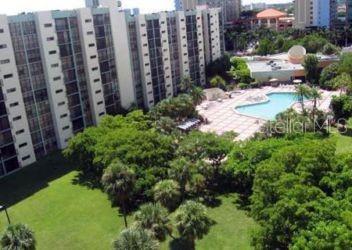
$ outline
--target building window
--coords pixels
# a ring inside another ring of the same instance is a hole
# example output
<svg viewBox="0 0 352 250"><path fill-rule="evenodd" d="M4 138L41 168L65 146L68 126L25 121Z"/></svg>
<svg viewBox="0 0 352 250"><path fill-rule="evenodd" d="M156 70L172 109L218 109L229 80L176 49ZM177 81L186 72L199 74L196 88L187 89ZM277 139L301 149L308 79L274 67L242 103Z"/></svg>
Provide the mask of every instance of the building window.
<svg viewBox="0 0 352 250"><path fill-rule="evenodd" d="M6 74L5 76L4 74L4 79L8 79L13 77L13 74Z"/></svg>
<svg viewBox="0 0 352 250"><path fill-rule="evenodd" d="M89 47L94 47L95 45L96 44L93 43L89 44Z"/></svg>
<svg viewBox="0 0 352 250"><path fill-rule="evenodd" d="M65 102L62 102L58 103L58 106L62 106L65 105Z"/></svg>
<svg viewBox="0 0 352 250"><path fill-rule="evenodd" d="M87 19L86 18L85 23L91 23L92 21L92 19Z"/></svg>
<svg viewBox="0 0 352 250"><path fill-rule="evenodd" d="M7 89L7 93L12 93L16 91L16 88L9 88L11 89Z"/></svg>
<svg viewBox="0 0 352 250"><path fill-rule="evenodd" d="M0 60L0 64L5 64L10 63L10 59L3 59L5 60Z"/></svg>
<svg viewBox="0 0 352 250"><path fill-rule="evenodd" d="M89 57L92 59L98 58L96 57L98 56L94 55Z"/></svg>
<svg viewBox="0 0 352 250"><path fill-rule="evenodd" d="M48 54L52 55L57 53L57 51L55 50L53 50L48 52L50 53Z"/></svg>
<svg viewBox="0 0 352 250"><path fill-rule="evenodd" d="M95 83L100 81L100 79L95 79L94 82Z"/></svg>
<svg viewBox="0 0 352 250"><path fill-rule="evenodd" d="M47 28L52 27L52 23L48 23L44 24L44 27Z"/></svg>
<svg viewBox="0 0 352 250"><path fill-rule="evenodd" d="M62 128L62 130L66 130L70 128L69 126L66 126Z"/></svg>
<svg viewBox="0 0 352 250"><path fill-rule="evenodd" d="M93 66L92 71L94 71L98 70L98 67L94 67Z"/></svg>
<svg viewBox="0 0 352 250"><path fill-rule="evenodd" d="M0 29L0 33L4 33L4 29Z"/></svg>
<svg viewBox="0 0 352 250"><path fill-rule="evenodd" d="M56 91L56 94L62 93L63 91L64 90L60 89Z"/></svg>
<svg viewBox="0 0 352 250"><path fill-rule="evenodd" d="M100 114L99 112L99 116L101 116L105 115L105 112L101 112Z"/></svg>
<svg viewBox="0 0 352 250"><path fill-rule="evenodd" d="M54 37L49 37L48 36L47 41L54 41Z"/></svg>
<svg viewBox="0 0 352 250"><path fill-rule="evenodd" d="M96 104L98 105L102 105L103 103L103 101L101 101Z"/></svg>
<svg viewBox="0 0 352 250"><path fill-rule="evenodd" d="M56 68L59 67L59 64L57 63L51 65L52 68Z"/></svg>
<svg viewBox="0 0 352 250"><path fill-rule="evenodd" d="M13 118L13 121L17 121L21 119L23 117L19 116L17 116Z"/></svg>
<svg viewBox="0 0 352 250"><path fill-rule="evenodd" d="M20 148L24 147L28 145L27 143L23 143L19 145L19 149Z"/></svg>
<svg viewBox="0 0 352 250"><path fill-rule="evenodd" d="M55 81L61 80L61 76L60 76L53 78L54 82Z"/></svg>
<svg viewBox="0 0 352 250"><path fill-rule="evenodd" d="M69 115L66 114L64 114L60 116L61 119L67 117Z"/></svg>
<svg viewBox="0 0 352 250"><path fill-rule="evenodd" d="M16 131L16 135L19 135L25 132L25 130L23 129Z"/></svg>
<svg viewBox="0 0 352 250"><path fill-rule="evenodd" d="M0 47L0 49L4 49L8 47L7 46L6 44L1 44Z"/></svg>
<svg viewBox="0 0 352 250"><path fill-rule="evenodd" d="M98 94L102 92L101 90L94 91L96 92L94 93Z"/></svg>
<svg viewBox="0 0 352 250"><path fill-rule="evenodd" d="M93 35L93 31L89 31L88 30L87 35Z"/></svg>
<svg viewBox="0 0 352 250"><path fill-rule="evenodd" d="M30 159L30 155L28 155L24 157L23 156L22 161L24 161Z"/></svg>
<svg viewBox="0 0 352 250"><path fill-rule="evenodd" d="M19 103L17 102L13 103L12 104L11 102L10 107L15 107L19 105Z"/></svg>

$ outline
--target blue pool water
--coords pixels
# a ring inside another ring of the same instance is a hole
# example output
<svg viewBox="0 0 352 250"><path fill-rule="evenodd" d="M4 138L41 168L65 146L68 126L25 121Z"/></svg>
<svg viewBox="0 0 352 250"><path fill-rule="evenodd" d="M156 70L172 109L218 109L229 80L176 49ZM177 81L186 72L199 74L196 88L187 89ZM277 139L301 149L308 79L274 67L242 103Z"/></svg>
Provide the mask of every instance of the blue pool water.
<svg viewBox="0 0 352 250"><path fill-rule="evenodd" d="M294 93L272 93L267 95L270 101L263 103L253 104L240 106L236 107L236 111L242 114L251 116L261 118L268 120L274 120L277 114L282 112L286 110L292 106L297 100Z"/></svg>

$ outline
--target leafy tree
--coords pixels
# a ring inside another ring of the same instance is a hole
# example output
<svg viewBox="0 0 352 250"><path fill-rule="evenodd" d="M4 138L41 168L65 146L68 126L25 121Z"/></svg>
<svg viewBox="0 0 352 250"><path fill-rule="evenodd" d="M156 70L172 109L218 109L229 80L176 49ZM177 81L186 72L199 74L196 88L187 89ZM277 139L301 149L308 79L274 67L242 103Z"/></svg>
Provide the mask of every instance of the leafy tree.
<svg viewBox="0 0 352 250"><path fill-rule="evenodd" d="M321 74L320 77L319 83L320 87L330 90L335 89L335 87L332 81L337 75L338 77L339 65L338 63L333 63L323 69Z"/></svg>
<svg viewBox="0 0 352 250"><path fill-rule="evenodd" d="M197 131L191 131L180 143L177 152L178 155L183 156L191 160L195 161L205 159L209 159L214 167L218 167L231 149L233 142L234 137L219 136L213 133L204 133Z"/></svg>
<svg viewBox="0 0 352 250"><path fill-rule="evenodd" d="M293 250L304 249L320 250L321 249L349 249L352 245L352 232L351 228L342 223L337 221L330 222L328 223L323 221L318 223L315 227L310 230L306 230L302 232L297 236L293 238L292 248Z"/></svg>
<svg viewBox="0 0 352 250"><path fill-rule="evenodd" d="M178 183L172 180L164 180L157 183L154 188L154 200L161 203L162 205L170 210L176 208L180 200L180 196L181 196L180 192L180 188Z"/></svg>
<svg viewBox="0 0 352 250"><path fill-rule="evenodd" d="M136 226L146 230L150 230L154 238L158 239L160 241L164 241L167 235L171 233L171 228L169 222L167 210L158 203L155 204L149 203L141 206L138 212L136 212L134 217L136 222L135 221Z"/></svg>
<svg viewBox="0 0 352 250"><path fill-rule="evenodd" d="M352 97L348 95L341 95L339 96L333 96L332 100L331 105L335 118L336 119L347 119L351 117L352 115Z"/></svg>
<svg viewBox="0 0 352 250"><path fill-rule="evenodd" d="M102 179L102 183L105 190L113 201L118 201L122 205L122 209L124 218L125 227L127 228L127 213L126 204L129 198L133 191L135 183L135 175L133 170L119 161L115 161L105 170Z"/></svg>
<svg viewBox="0 0 352 250"><path fill-rule="evenodd" d="M267 55L275 53L274 46L273 42L266 38L265 38L259 41L259 45L257 49L257 53L260 55Z"/></svg>
<svg viewBox="0 0 352 250"><path fill-rule="evenodd" d="M159 248L159 242L153 238L150 232L142 229L140 228L129 228L122 231L119 236L114 242L113 247L116 250L142 250L140 249L147 250L158 250Z"/></svg>
<svg viewBox="0 0 352 250"><path fill-rule="evenodd" d="M352 85L352 79L350 75L344 72L342 73L331 80L332 83L336 89L340 89L340 95L342 94L343 90L347 90L348 93L351 93Z"/></svg>
<svg viewBox="0 0 352 250"><path fill-rule="evenodd" d="M314 55L310 54L306 56L306 57L303 64L305 70L306 76L307 81L311 84L316 85L318 84L319 74L319 61L317 57Z"/></svg>
<svg viewBox="0 0 352 250"><path fill-rule="evenodd" d="M339 68L339 73L346 73L352 76L352 53L343 53L340 59Z"/></svg>
<svg viewBox="0 0 352 250"><path fill-rule="evenodd" d="M181 89L181 91L185 93L189 93L189 92L192 88L194 84L192 80L189 76L186 76L182 78L180 83Z"/></svg>
<svg viewBox="0 0 352 250"><path fill-rule="evenodd" d="M221 76L217 75L215 76L210 80L210 84L212 87L216 87L220 88L224 90L226 89L226 82Z"/></svg>
<svg viewBox="0 0 352 250"><path fill-rule="evenodd" d="M22 224L14 224L8 226L1 236L0 245L1 245L1 249L14 250L32 250L36 249L36 243L35 236L32 230L29 229L26 225Z"/></svg>
<svg viewBox="0 0 352 250"><path fill-rule="evenodd" d="M336 46L330 43L326 43L328 44L325 44L322 50L322 53L326 55L330 55L337 54L339 50L338 49Z"/></svg>
<svg viewBox="0 0 352 250"><path fill-rule="evenodd" d="M183 94L178 95L177 97L165 99L160 102L151 109L150 114L152 118L157 121L160 117L169 117L176 121L180 121L187 118L197 117L197 113L194 103L200 101L201 96L198 90L195 90L198 92L193 92L194 96L194 100L191 95Z"/></svg>
<svg viewBox="0 0 352 250"><path fill-rule="evenodd" d="M231 61L231 68L229 72L229 75L238 83L244 83L249 84L252 80L251 76L250 75L250 71L247 65L245 60L241 58L237 57L232 57L230 63Z"/></svg>
<svg viewBox="0 0 352 250"><path fill-rule="evenodd" d="M207 77L211 77L217 75L225 76L227 71L229 71L231 67L229 54L225 53L222 57L212 62L208 65L206 67L206 71Z"/></svg>
<svg viewBox="0 0 352 250"><path fill-rule="evenodd" d="M195 249L195 239L202 239L209 231L212 224L211 220L207 214L206 207L203 205L194 201L187 201L182 205L180 206L176 212L175 217L176 226L181 237L185 239L189 244L191 249Z"/></svg>

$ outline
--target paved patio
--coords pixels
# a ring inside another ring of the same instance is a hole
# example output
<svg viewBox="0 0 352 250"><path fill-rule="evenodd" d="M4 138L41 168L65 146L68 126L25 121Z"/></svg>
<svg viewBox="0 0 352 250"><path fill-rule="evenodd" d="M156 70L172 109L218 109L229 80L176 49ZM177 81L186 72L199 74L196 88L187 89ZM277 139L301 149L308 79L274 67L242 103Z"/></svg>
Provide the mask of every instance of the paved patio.
<svg viewBox="0 0 352 250"><path fill-rule="evenodd" d="M234 107L241 105L255 103L249 99L256 97L261 97L272 92L294 92L294 86L288 85L289 86L271 87L266 87L259 89L252 89L238 92L240 93L233 94L231 99L225 99L221 102L215 101L206 101L197 107L198 112L204 117L208 119L209 123L201 125L200 130L204 132L214 132L218 134L223 134L224 132L235 131L238 135L237 140L245 140L251 138L266 122L266 120L240 114L235 112ZM338 92L330 92L321 90L322 95L322 99L318 101L318 109L325 111L329 111L329 108L331 101L333 95L338 95ZM299 105L295 104L292 106L296 109L299 109ZM309 106L311 102L308 100L307 105ZM207 108L203 107L207 106Z"/></svg>

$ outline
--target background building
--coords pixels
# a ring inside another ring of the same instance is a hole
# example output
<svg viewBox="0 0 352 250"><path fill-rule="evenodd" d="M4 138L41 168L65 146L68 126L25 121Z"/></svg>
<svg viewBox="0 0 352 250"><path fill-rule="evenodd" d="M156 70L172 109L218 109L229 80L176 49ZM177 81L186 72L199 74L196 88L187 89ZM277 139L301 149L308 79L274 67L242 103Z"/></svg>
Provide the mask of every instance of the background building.
<svg viewBox="0 0 352 250"><path fill-rule="evenodd" d="M301 29L312 27L321 27L332 28L336 22L337 16L337 4L336 0L295 0L294 4L295 18L295 27Z"/></svg>
<svg viewBox="0 0 352 250"><path fill-rule="evenodd" d="M114 115L135 105L141 108L150 108L161 100L179 94L181 77L190 76L196 85L206 85L205 70L206 64L221 57L223 50L222 31L220 9L215 9L169 12L141 15L130 12L120 11L117 5L102 6L102 0L98 3L94 1L93 6L99 7L62 11L47 11L10 16L0 15L0 177L34 162L52 151L65 148L70 138L87 127L99 124L102 117L107 114Z"/></svg>
<svg viewBox="0 0 352 250"><path fill-rule="evenodd" d="M293 17L289 17L286 12L279 11L275 9L267 9L258 13L255 18L251 21L251 28L259 28L263 27L276 30L278 31L282 31L288 29L288 28L292 28L294 19Z"/></svg>
<svg viewBox="0 0 352 250"><path fill-rule="evenodd" d="M197 6L201 5L205 5L210 8L221 8L222 14L222 18L225 24L226 23L232 23L237 19L239 19L241 12L241 0L175 0L175 8L180 11L183 10L187 10L196 9Z"/></svg>

